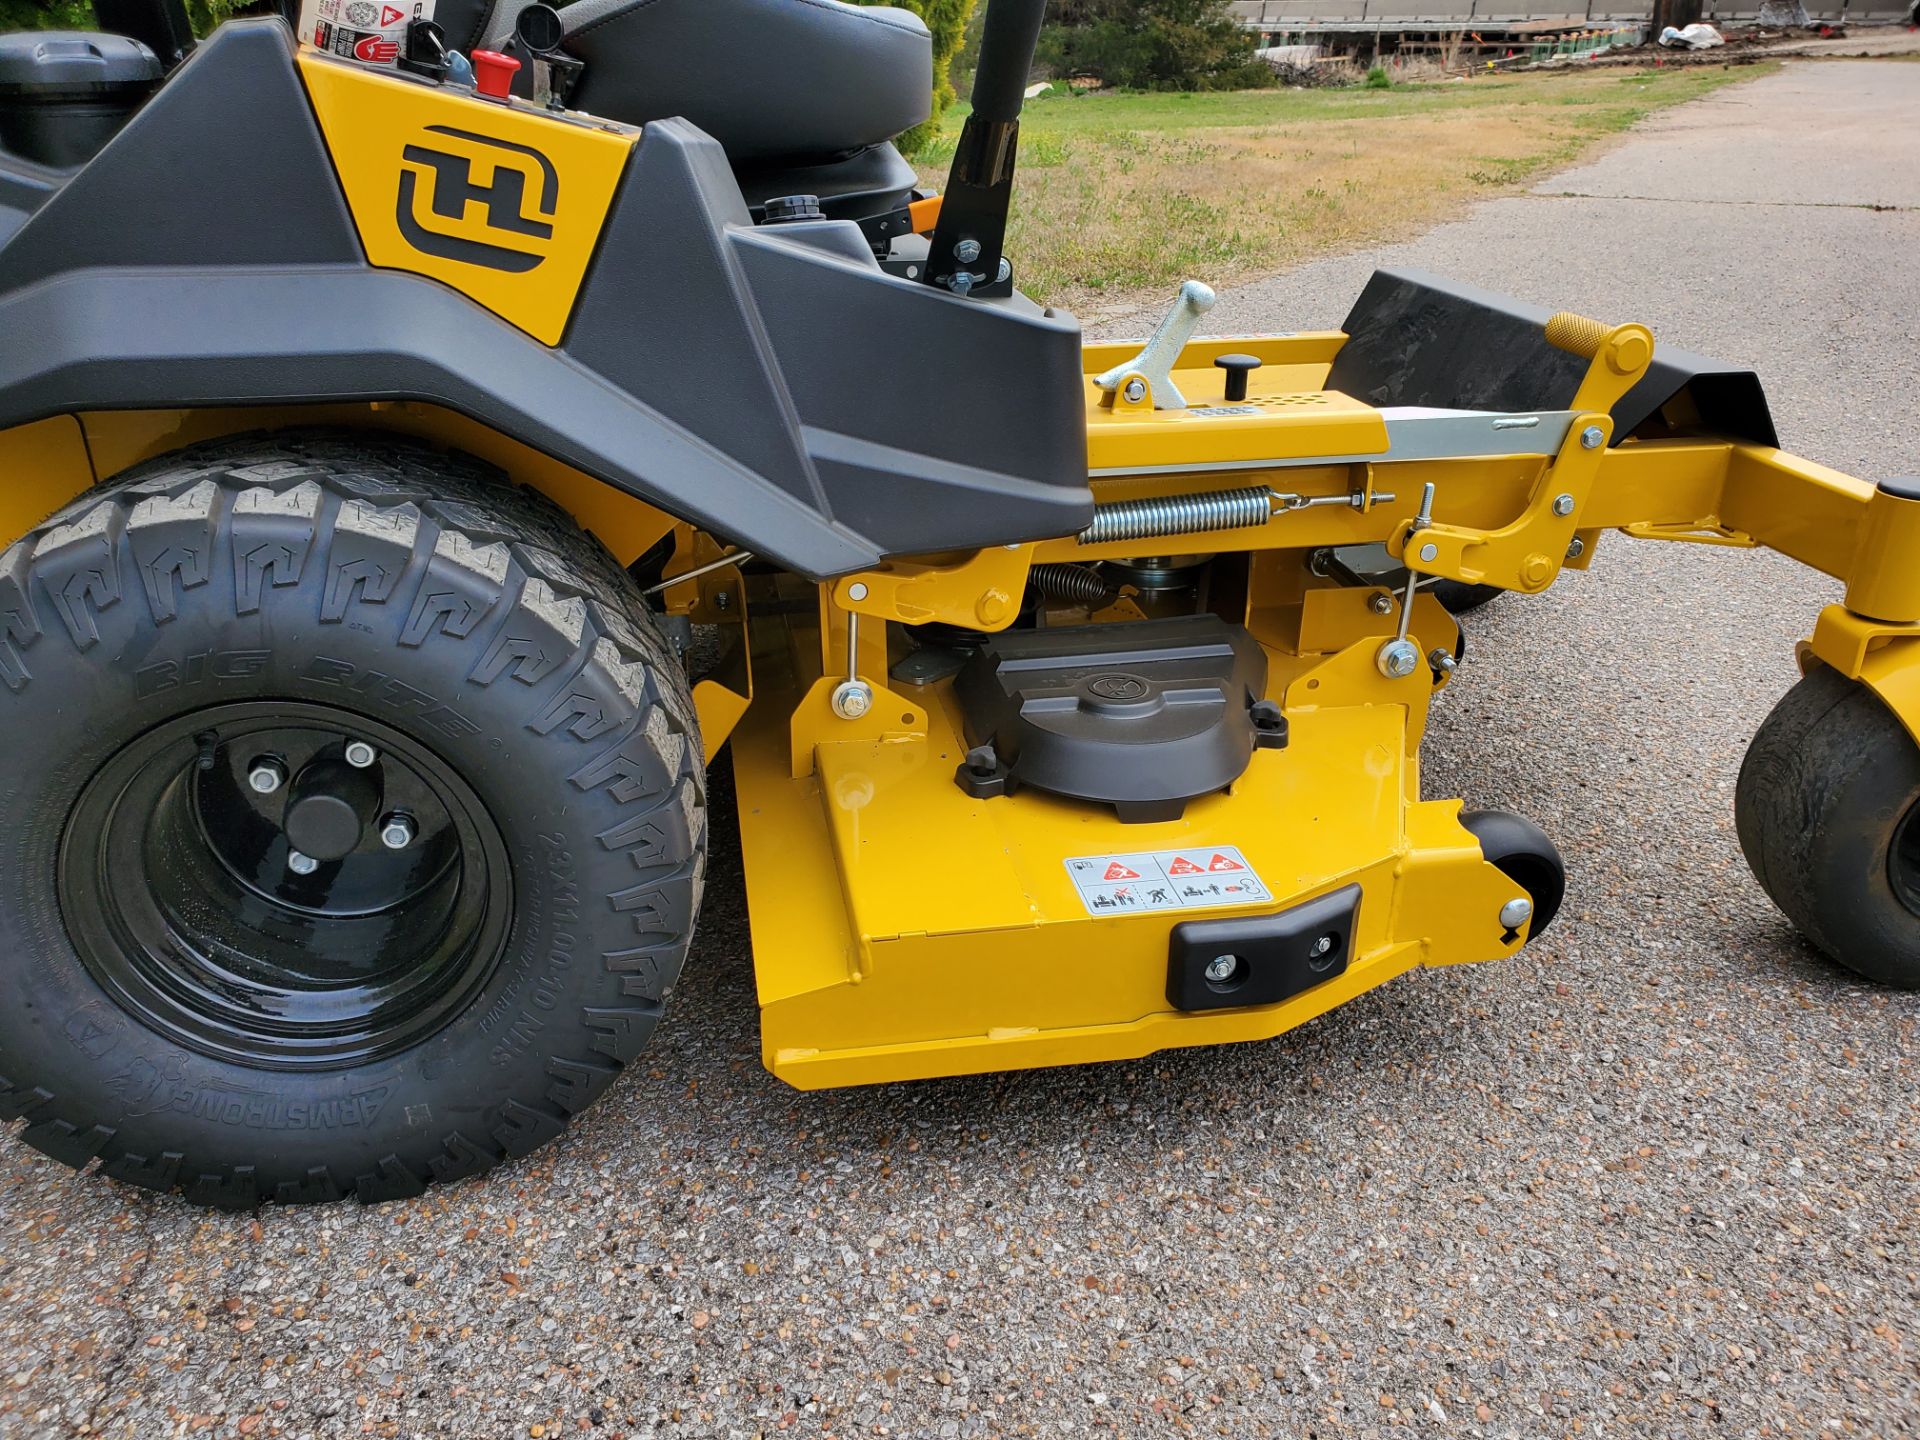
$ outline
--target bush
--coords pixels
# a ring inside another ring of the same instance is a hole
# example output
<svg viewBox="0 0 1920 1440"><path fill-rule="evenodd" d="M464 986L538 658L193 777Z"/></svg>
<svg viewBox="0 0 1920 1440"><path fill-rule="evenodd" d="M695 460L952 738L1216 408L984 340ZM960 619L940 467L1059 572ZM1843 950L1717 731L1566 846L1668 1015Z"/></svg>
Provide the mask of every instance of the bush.
<svg viewBox="0 0 1920 1440"><path fill-rule="evenodd" d="M1364 87L1370 89L1392 89L1393 82L1389 73L1384 66L1376 64L1369 69L1364 80Z"/></svg>
<svg viewBox="0 0 1920 1440"><path fill-rule="evenodd" d="M1045 67L1060 76L1094 75L1105 85L1131 89L1184 91L1257 88L1276 84L1274 71L1256 58L1257 36L1236 24L1225 0L1057 0L1053 22L1042 33L1040 55Z"/></svg>
<svg viewBox="0 0 1920 1440"><path fill-rule="evenodd" d="M921 17L931 31L933 44L933 90L931 115L928 121L907 132L897 142L904 153L914 156L937 133L941 116L957 97L950 73L953 61L965 41L969 20L975 8L975 0L855 0L863 4L884 4L910 10Z"/></svg>

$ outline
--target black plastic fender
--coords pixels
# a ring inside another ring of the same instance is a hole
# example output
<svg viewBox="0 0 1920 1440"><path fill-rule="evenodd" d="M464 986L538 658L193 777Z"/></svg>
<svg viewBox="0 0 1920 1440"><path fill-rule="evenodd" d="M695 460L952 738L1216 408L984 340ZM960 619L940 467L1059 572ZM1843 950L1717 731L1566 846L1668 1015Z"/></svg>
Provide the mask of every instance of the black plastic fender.
<svg viewBox="0 0 1920 1440"><path fill-rule="evenodd" d="M634 149L561 344L551 349L442 283L368 265L293 60L292 32L278 19L224 25L94 160L37 207L0 248L0 428L75 411L408 399L446 406L801 573L819 578L867 567L884 557L1072 534L1090 518L1077 322L1033 306L965 301L882 273L850 222L756 230L720 146L683 120L651 123Z"/></svg>

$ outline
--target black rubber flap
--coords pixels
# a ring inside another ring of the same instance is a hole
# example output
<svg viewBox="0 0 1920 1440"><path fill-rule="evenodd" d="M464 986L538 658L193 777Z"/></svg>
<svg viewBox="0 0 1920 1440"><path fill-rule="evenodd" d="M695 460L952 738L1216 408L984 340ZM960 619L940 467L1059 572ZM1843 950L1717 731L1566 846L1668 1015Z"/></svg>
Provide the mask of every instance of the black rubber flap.
<svg viewBox="0 0 1920 1440"><path fill-rule="evenodd" d="M1266 655L1245 629L1207 614L1143 622L1014 631L995 636L962 669L955 683L971 745L992 749L971 755L956 778L977 796L1005 793L1022 786L1113 806L1122 822L1147 822L1178 818L1188 800L1221 790L1245 771L1255 747L1284 742L1284 724L1272 706L1254 715L1266 680Z"/></svg>
<svg viewBox="0 0 1920 1440"><path fill-rule="evenodd" d="M144 44L122 36L89 33L27 32L0 35L0 95L26 95L73 98L119 91L129 87L145 89L157 82L163 73L159 60Z"/></svg>

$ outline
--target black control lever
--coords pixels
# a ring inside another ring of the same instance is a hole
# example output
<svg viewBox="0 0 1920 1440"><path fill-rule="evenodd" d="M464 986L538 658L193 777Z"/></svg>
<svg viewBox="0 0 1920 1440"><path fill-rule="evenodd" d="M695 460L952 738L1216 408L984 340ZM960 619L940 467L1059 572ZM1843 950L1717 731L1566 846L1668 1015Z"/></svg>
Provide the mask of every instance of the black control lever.
<svg viewBox="0 0 1920 1440"><path fill-rule="evenodd" d="M988 11L970 113L958 142L933 239L922 274L924 281L962 295L998 282L1016 162L1019 117L1045 11L1047 0L994 0Z"/></svg>
<svg viewBox="0 0 1920 1440"><path fill-rule="evenodd" d="M532 3L520 10L514 26L514 43L532 59L546 66L548 95L547 106L552 111L563 111L573 84L584 67L584 62L561 52L560 47L564 39L564 26L558 10L546 3Z"/></svg>

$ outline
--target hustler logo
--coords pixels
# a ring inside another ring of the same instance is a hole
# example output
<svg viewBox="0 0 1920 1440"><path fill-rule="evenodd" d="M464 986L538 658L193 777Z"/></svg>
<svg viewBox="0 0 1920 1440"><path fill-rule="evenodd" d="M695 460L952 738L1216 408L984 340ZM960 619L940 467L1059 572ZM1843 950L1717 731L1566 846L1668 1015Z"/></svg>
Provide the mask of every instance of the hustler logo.
<svg viewBox="0 0 1920 1440"><path fill-rule="evenodd" d="M557 208L559 183L556 168L547 157L531 147L445 126L426 126L428 135L444 138L433 144L409 144L403 149L396 215L400 232L410 246L434 257L510 273L526 273L544 262ZM487 176L484 184L474 182L476 166ZM439 148L446 141L457 142L452 148Z"/></svg>

